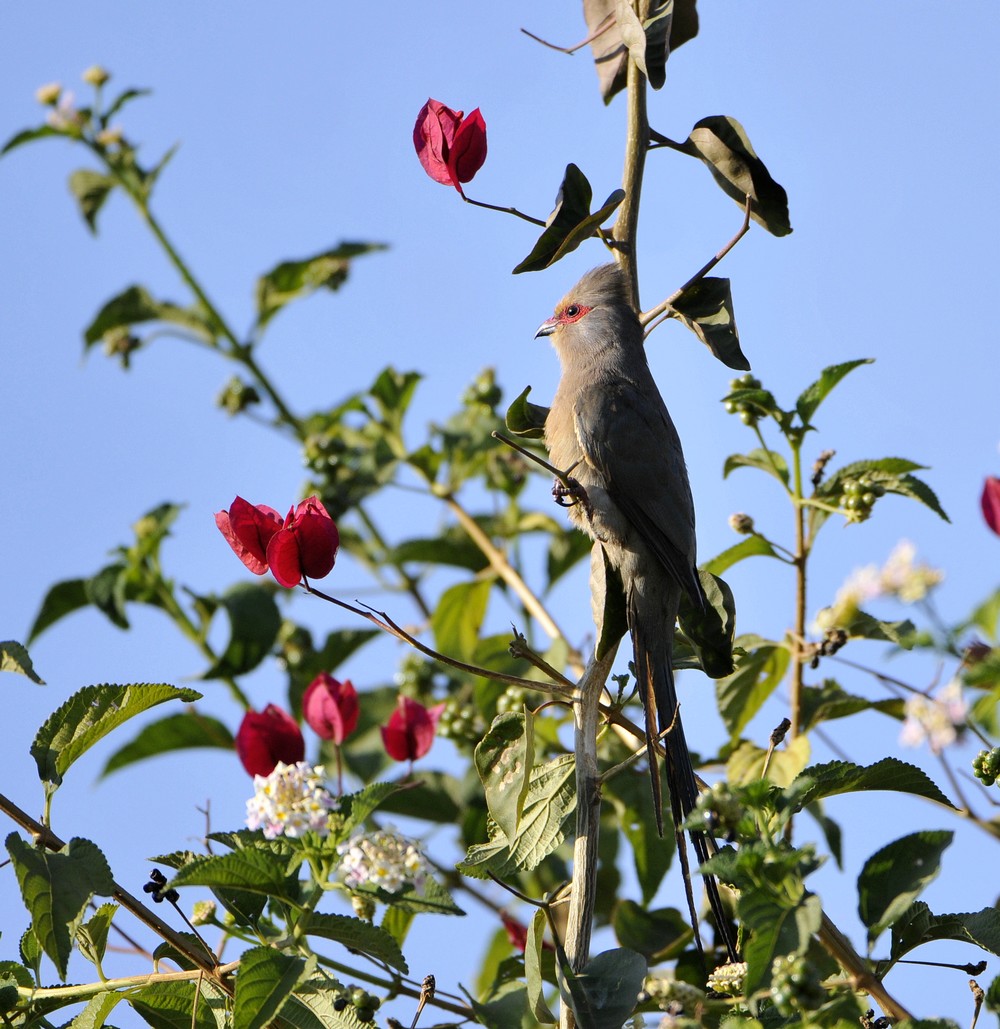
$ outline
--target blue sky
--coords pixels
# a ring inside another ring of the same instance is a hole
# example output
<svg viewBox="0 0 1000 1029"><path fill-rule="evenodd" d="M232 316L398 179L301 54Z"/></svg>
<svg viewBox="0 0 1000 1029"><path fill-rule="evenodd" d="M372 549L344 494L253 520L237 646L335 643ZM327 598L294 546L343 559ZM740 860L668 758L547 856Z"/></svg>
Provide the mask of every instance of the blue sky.
<svg viewBox="0 0 1000 1029"><path fill-rule="evenodd" d="M428 96L486 116L491 154L467 194L546 217L567 162L578 163L602 198L619 184L624 102L602 106L587 53L570 58L538 47L518 27L566 44L584 35L576 4L406 5L375 15L360 5L270 5L93 4L4 5L0 19L7 57L0 67L0 137L41 120L34 89L54 79L85 96L79 73L97 61L113 72L113 85L152 87L121 119L147 161L180 142L153 204L172 237L237 328L250 324L253 279L281 259L307 256L344 240L378 240L391 249L359 260L340 294L313 298L277 318L261 358L302 411L367 385L386 363L425 373L412 417L415 427L447 414L478 370L492 365L511 397L530 383L540 404L553 394L558 372L554 355L532 333L577 275L605 257L590 245L542 274L509 275L535 241L530 225L471 207L424 175L411 149L412 120ZM948 576L938 595L944 617L955 620L997 586L1000 543L982 524L977 503L983 475L1000 473L995 321L998 133L996 60L1000 13L993 2L818 5L776 0L767 5L703 4L701 35L670 59L666 89L650 98L651 125L677 139L706 114L735 115L789 198L794 234L778 240L755 227L726 260L744 350L763 383L788 403L825 365L864 356L877 362L853 373L820 411L815 448L835 447L838 462L897 454L922 462L952 524L911 503L889 499L865 526L826 529L810 590L813 613L855 566L882 562L901 536ZM0 580L0 637L22 639L50 583L96 570L140 514L166 499L188 504L166 552L171 574L196 589L221 589L242 575L210 517L237 493L282 509L296 496L304 476L296 450L251 423L229 420L212 401L232 372L213 357L168 339L139 354L128 374L96 352L82 361L82 330L105 299L135 281L178 301L183 289L122 197L111 198L94 239L75 211L64 182L81 157L60 140L20 150L0 162L0 358L5 387L4 577ZM209 797L215 826L239 821L248 783L234 761L216 755L150 764L140 778L121 775L93 785L102 756L87 758L56 803L56 829L97 840L123 882L142 882L146 857L200 836ZM29 811L41 805L27 750L36 727L72 690L97 681L188 681L201 666L154 613L135 611L134 632L122 634L88 611L45 634L31 651L47 687L8 677L8 744L0 755L1 787ZM702 558L732 545L728 514L742 509L785 540L792 524L770 484L744 471L722 480L724 457L753 445L750 434L718 404L732 375L674 323L650 338L650 362L684 441L698 513ZM670 294L735 231L740 213L698 162L660 151L649 158L639 242L644 306ZM791 621L791 584L780 572L746 566L733 572L743 630L780 634ZM986 842L965 831L928 898L935 910L964 909L993 901L988 883L967 898L958 871ZM853 806L846 850L855 863L887 840L882 807ZM899 994L937 1015L936 998L965 984L898 973ZM848 745L862 764L898 750L894 727L874 721ZM556 592L557 615L582 642L591 627L579 580ZM826 879L835 919L856 932L851 876ZM706 690L685 700L710 748L721 733ZM10 946L24 925L8 882L0 885L0 926ZM900 831L945 826L936 810L900 803ZM357 683L387 681L398 653L387 648L381 668L362 658L350 670ZM441 523L431 508L385 515L399 533ZM950 670L912 660L894 667L924 686ZM337 590L350 597L370 588L359 569L345 566ZM264 670L252 680L254 701L265 704L279 679ZM330 619L297 601L294 611L320 627ZM211 708L235 724L236 708L213 696ZM464 926L474 955L480 929Z"/></svg>

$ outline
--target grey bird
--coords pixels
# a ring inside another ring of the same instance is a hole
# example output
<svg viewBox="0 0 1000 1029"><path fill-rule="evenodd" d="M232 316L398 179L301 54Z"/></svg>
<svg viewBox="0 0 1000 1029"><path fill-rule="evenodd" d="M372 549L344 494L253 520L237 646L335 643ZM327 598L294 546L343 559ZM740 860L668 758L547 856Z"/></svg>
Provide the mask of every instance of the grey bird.
<svg viewBox="0 0 1000 1029"><path fill-rule="evenodd" d="M662 836L662 803L655 740L662 733L671 810L693 919L695 915L681 825L697 804L698 789L679 713L672 666L672 644L682 591L701 609L708 604L697 573L694 507L680 439L647 364L643 330L629 298L628 279L616 264L608 264L588 272L559 303L553 317L542 323L535 336L549 336L559 358L562 375L545 424L545 440L553 466L574 478L579 487L554 489L561 502L568 501L570 520L600 544L622 580L633 647L635 677L647 724L647 746L657 826ZM734 960L727 915L713 878L706 877L706 887L719 932ZM701 832L690 833L700 862L711 856L712 842Z"/></svg>

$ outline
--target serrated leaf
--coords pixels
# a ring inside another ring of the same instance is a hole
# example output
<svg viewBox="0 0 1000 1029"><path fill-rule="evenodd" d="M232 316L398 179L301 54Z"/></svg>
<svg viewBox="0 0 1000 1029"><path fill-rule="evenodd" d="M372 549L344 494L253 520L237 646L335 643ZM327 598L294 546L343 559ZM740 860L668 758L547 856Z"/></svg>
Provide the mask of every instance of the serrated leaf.
<svg viewBox="0 0 1000 1029"><path fill-rule="evenodd" d="M652 964L670 960L677 956L693 940L693 930L684 917L676 908L665 908L650 910L645 904L641 905L631 900L620 900L615 905L612 923L618 942L627 948L641 954Z"/></svg>
<svg viewBox="0 0 1000 1029"><path fill-rule="evenodd" d="M592 189L585 175L576 165L571 163L567 167L557 195L555 208L547 220L545 228L529 255L513 269L513 274L542 270L574 250L622 203L625 193L619 189L614 191L596 213L590 214Z"/></svg>
<svg viewBox="0 0 1000 1029"><path fill-rule="evenodd" d="M738 738L746 726L781 682L789 665L790 655L786 647L774 642L766 641L750 649L738 658L736 671L716 682L716 698L720 714L733 740ZM742 637L736 640L737 646L741 645Z"/></svg>
<svg viewBox="0 0 1000 1029"><path fill-rule="evenodd" d="M342 915L313 912L297 926L297 931L309 936L316 936L337 942L354 951L360 951L408 975L408 966L397 942L391 934L384 929L360 918Z"/></svg>
<svg viewBox="0 0 1000 1029"><path fill-rule="evenodd" d="M735 118L724 116L710 116L697 122L682 147L683 151L703 161L722 190L742 207L748 194L751 198L751 217L775 236L782 236L791 232L787 193L771 176L767 168L756 154L742 125Z"/></svg>
<svg viewBox="0 0 1000 1029"><path fill-rule="evenodd" d="M742 891L737 903L738 916L751 933L744 947L744 957L748 965L745 986L748 995L769 983L773 958L783 954L799 955L805 953L814 934L819 930L822 918L821 899L815 895L807 895L796 904L780 905L776 903L771 887L762 887Z"/></svg>
<svg viewBox="0 0 1000 1029"><path fill-rule="evenodd" d="M525 800L528 794L530 773L534 765L533 716L528 712L515 713L509 712L497 716L474 752L475 767L483 785L490 815L509 841L516 838Z"/></svg>
<svg viewBox="0 0 1000 1029"><path fill-rule="evenodd" d="M510 432L521 437L539 439L543 437L545 421L549 412L549 408L531 403L527 399L532 387L528 385L509 406L505 416L505 425Z"/></svg>
<svg viewBox="0 0 1000 1029"><path fill-rule="evenodd" d="M191 689L183 689L164 684L140 684L118 685L105 684L84 687L67 700L40 728L31 746L31 754L36 762L40 779L54 787L60 784L66 771L77 758L114 729L131 718L167 701L177 699L189 703L201 698L201 694Z"/></svg>
<svg viewBox="0 0 1000 1029"><path fill-rule="evenodd" d="M357 793L340 797L340 809L344 817L343 832L349 833L362 824L386 799L404 788L401 784L385 782L376 782L370 784Z"/></svg>
<svg viewBox="0 0 1000 1029"><path fill-rule="evenodd" d="M69 1024L68 1029L102 1029L111 1013L120 1001L124 998L124 994L113 990L107 990L98 993L89 998L85 1006L72 1020Z"/></svg>
<svg viewBox="0 0 1000 1029"><path fill-rule="evenodd" d="M277 899L297 903L299 890L297 881L288 874L288 859L261 849L243 849L229 853L197 858L177 870L170 883L171 887L198 885L221 889L234 889L259 894L266 894Z"/></svg>
<svg viewBox="0 0 1000 1029"><path fill-rule="evenodd" d="M133 740L113 753L99 775L104 777L121 768L157 755L184 749L208 747L234 750L234 739L228 727L218 719L204 714L192 708L184 713L171 716L146 725Z"/></svg>
<svg viewBox="0 0 1000 1029"><path fill-rule="evenodd" d="M6 838L6 846L12 862L24 903L32 919L33 934L45 953L54 963L61 977L65 980L67 963L72 947L73 936L93 895L110 896L115 887L108 863L99 848L88 839L74 838L58 852L32 847L13 832Z"/></svg>
<svg viewBox="0 0 1000 1029"><path fill-rule="evenodd" d="M764 556L780 558L771 545L766 539L758 535L751 535L699 566L705 571L716 575L720 575L729 568L740 561L752 556Z"/></svg>
<svg viewBox="0 0 1000 1029"><path fill-rule="evenodd" d="M113 903L106 903L99 906L90 919L79 927L76 932L76 941L81 953L88 960L100 969L106 949L108 934L114 916L118 909L118 905Z"/></svg>
<svg viewBox="0 0 1000 1029"><path fill-rule="evenodd" d="M307 296L320 289L335 291L346 281L352 259L373 252L388 249L384 244L358 242L342 242L336 247L304 259L283 261L258 279L256 290L257 322L262 328L279 311L290 302Z"/></svg>
<svg viewBox="0 0 1000 1029"><path fill-rule="evenodd" d="M798 809L816 800L845 793L878 790L907 793L924 798L954 809L954 805L922 770L915 766L889 756L865 768L848 761L835 761L813 766L804 770L786 791L786 798Z"/></svg>
<svg viewBox="0 0 1000 1029"><path fill-rule="evenodd" d="M69 187L78 204L80 211L92 233L96 234L97 229L96 224L97 215L115 184L114 180L110 177L90 169L79 169L70 174Z"/></svg>
<svg viewBox="0 0 1000 1029"><path fill-rule="evenodd" d="M516 839L510 842L494 823L490 823L490 843L470 846L465 860L458 865L459 871L480 879L491 872L501 878L514 872L533 869L565 839L569 820L575 811L576 799L574 774L576 761L573 755L563 755L533 769Z"/></svg>
<svg viewBox="0 0 1000 1029"><path fill-rule="evenodd" d="M704 276L682 293L672 303L673 315L700 339L717 359L730 368L743 371L750 371L750 364L741 349L733 310L730 279Z"/></svg>
<svg viewBox="0 0 1000 1029"><path fill-rule="evenodd" d="M758 448L747 454L737 454L731 455L726 459L723 470L723 478L728 477L731 472L737 468L746 467L759 469L775 477L787 487L790 480L787 464L783 456L777 452Z"/></svg>
<svg viewBox="0 0 1000 1029"><path fill-rule="evenodd" d="M977 912L957 913L934 915L923 901L917 901L895 921L891 933L891 958L894 962L919 945L936 940L955 940L971 943L995 955L1000 955L1000 911L995 907L986 907Z"/></svg>
<svg viewBox="0 0 1000 1029"><path fill-rule="evenodd" d="M111 330L125 329L138 324L154 321L160 321L179 326L210 342L215 336L214 329L196 308L183 308L170 302L156 300L143 286L133 285L107 302L100 310L85 331L84 335L86 350L96 344Z"/></svg>
<svg viewBox="0 0 1000 1029"><path fill-rule="evenodd" d="M274 1020L279 1014L300 980L310 974L315 963L315 957L308 961L284 954L270 947L249 948L241 955L239 972L236 978L232 1029L262 1029Z"/></svg>
<svg viewBox="0 0 1000 1029"><path fill-rule="evenodd" d="M485 615L492 583L488 578L456 584L445 591L439 599L431 618L431 625L437 650L460 660L471 661L479 639L479 632Z"/></svg>
<svg viewBox="0 0 1000 1029"><path fill-rule="evenodd" d="M620 948L600 953L590 959L581 972L573 974L559 964L561 997L572 1009L580 1029L620 1029L634 1009L648 969L645 957L633 951Z"/></svg>
<svg viewBox="0 0 1000 1029"><path fill-rule="evenodd" d="M727 778L732 785L746 785L761 780L766 763L768 781L780 787L788 786L807 765L811 754L809 738L804 734L786 742L782 747L773 750L768 761L766 748L758 746L750 741L744 741L730 754L726 764Z"/></svg>
<svg viewBox="0 0 1000 1029"><path fill-rule="evenodd" d="M48 590L28 635L28 644L32 643L44 630L67 615L86 606L90 603L87 593L86 580L82 579L65 580L55 584Z"/></svg>
<svg viewBox="0 0 1000 1029"><path fill-rule="evenodd" d="M154 1029L221 1029L222 1020L221 1013L225 1006L226 998L206 979L196 983L182 982L161 982L140 988L126 995L126 999L140 1017Z"/></svg>
<svg viewBox="0 0 1000 1029"><path fill-rule="evenodd" d="M868 929L869 946L909 908L930 882L939 874L941 856L954 839L953 832L928 830L910 834L887 845L869 857L858 876L859 916Z"/></svg>
<svg viewBox="0 0 1000 1029"><path fill-rule="evenodd" d="M217 662L202 675L201 679L233 678L253 670L270 653L281 627L281 618L273 592L268 586L252 582L242 582L230 587L219 599L230 620L230 638L225 650Z"/></svg>
<svg viewBox="0 0 1000 1029"><path fill-rule="evenodd" d="M26 648L21 644L12 640L0 642L0 671L17 673L25 676L38 685L45 685L44 681L40 678L34 670L33 664Z"/></svg>
<svg viewBox="0 0 1000 1029"><path fill-rule="evenodd" d="M512 979L497 985L479 1001L467 994L470 1005L476 1016L477 1023L489 1029L521 1029L527 1014L527 992L524 983Z"/></svg>
<svg viewBox="0 0 1000 1029"><path fill-rule="evenodd" d="M338 1008L337 1002L343 995L344 989L338 981L331 978L329 973L315 974L300 983L282 1010L279 1022L280 1029L361 1029L371 1029L372 1022L362 1022L358 1015L358 1010L351 1004Z"/></svg>
<svg viewBox="0 0 1000 1029"><path fill-rule="evenodd" d="M861 365L874 363L874 359L867 358L854 360L826 367L821 373L819 378L802 392L796 402L796 409L802 422L803 426L809 427L813 415L821 403L838 383L850 372Z"/></svg>

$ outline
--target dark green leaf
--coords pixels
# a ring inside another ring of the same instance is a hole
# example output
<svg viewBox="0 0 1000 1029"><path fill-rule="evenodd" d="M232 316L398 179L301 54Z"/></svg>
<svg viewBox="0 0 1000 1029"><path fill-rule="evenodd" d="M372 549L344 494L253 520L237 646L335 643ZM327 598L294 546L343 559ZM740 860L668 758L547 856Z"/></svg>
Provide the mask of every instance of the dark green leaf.
<svg viewBox="0 0 1000 1029"><path fill-rule="evenodd" d="M274 644L281 626L281 618L272 590L269 586L252 582L240 582L229 588L219 600L230 620L230 639L225 651L216 663L200 677L205 680L219 678L233 678L253 670L267 656Z"/></svg>
<svg viewBox="0 0 1000 1029"><path fill-rule="evenodd" d="M129 88L125 90L111 102L103 115L103 119L104 124L108 124L113 117L128 103L134 99L145 96L150 95L152 91L148 89Z"/></svg>
<svg viewBox="0 0 1000 1029"><path fill-rule="evenodd" d="M864 698L847 693L835 681L826 679L820 687L804 687L801 700L801 718L803 730L811 729L825 721L846 717L867 710L875 710L901 720L905 711L903 699L893 698L877 701L870 701Z"/></svg>
<svg viewBox="0 0 1000 1029"><path fill-rule="evenodd" d="M406 780L407 789L401 789L386 798L379 806L380 811L441 824L454 825L460 818L463 811L474 800L470 795L471 780L462 781L446 773L421 769L411 773Z"/></svg>
<svg viewBox="0 0 1000 1029"><path fill-rule="evenodd" d="M506 412L505 423L508 430L515 435L523 437L539 439L543 437L545 421L549 412L549 408L533 404L527 399L532 387L528 385L517 398L511 403Z"/></svg>
<svg viewBox="0 0 1000 1029"><path fill-rule="evenodd" d="M741 541L700 566L703 571L719 575L738 562L752 556L766 556L778 558L779 556L768 541L760 535L751 535Z"/></svg>
<svg viewBox="0 0 1000 1029"><path fill-rule="evenodd" d="M126 329L137 324L153 321L162 321L179 326L206 340L214 339L215 332L203 315L193 308L184 308L169 302L155 300L143 286L134 285L110 300L102 307L85 331L85 344L88 349L102 339L108 331Z"/></svg>
<svg viewBox="0 0 1000 1029"><path fill-rule="evenodd" d="M262 1029L277 1017L298 983L309 974L311 968L303 958L289 956L269 947L260 946L248 949L241 955L239 972L237 976L232 1021L233 1029Z"/></svg>
<svg viewBox="0 0 1000 1029"><path fill-rule="evenodd" d="M106 1020L117 1005L125 997L124 993L111 990L104 990L90 997L83 1009L76 1014L69 1025L71 1029L101 1029L106 1024Z"/></svg>
<svg viewBox="0 0 1000 1029"><path fill-rule="evenodd" d="M79 169L70 174L69 187L91 232L96 234L96 218L108 195L115 185L115 181L110 177L89 169Z"/></svg>
<svg viewBox="0 0 1000 1029"><path fill-rule="evenodd" d="M861 365L873 363L873 359L857 359L850 361L830 366L822 370L820 378L802 392L796 402L796 409L804 426L809 426L813 415L821 403L837 384L850 372Z"/></svg>
<svg viewBox="0 0 1000 1029"><path fill-rule="evenodd" d="M196 982L158 982L129 993L126 998L139 1016L153 1029L219 1029L223 1022L227 998L207 980Z"/></svg>
<svg viewBox="0 0 1000 1029"><path fill-rule="evenodd" d="M787 487L790 481L787 464L783 456L775 451L756 449L745 455L737 454L729 456L724 464L723 477L727 477L734 469L742 467L756 468L771 474Z"/></svg>
<svg viewBox="0 0 1000 1029"><path fill-rule="evenodd" d="M822 832L831 854L839 869L843 870L842 831L839 824L824 813L822 803L818 801L806 806L804 810L814 817Z"/></svg>
<svg viewBox="0 0 1000 1029"><path fill-rule="evenodd" d="M697 122L683 146L685 152L704 161L721 189L742 207L748 194L751 198L751 217L774 235L782 236L791 232L786 191L771 176L766 167L756 154L742 125L734 118L723 116L710 116Z"/></svg>
<svg viewBox="0 0 1000 1029"><path fill-rule="evenodd" d="M956 940L973 944L995 955L1000 955L1000 911L995 907L987 907L977 912L957 913L934 915L923 901L917 901L892 925L891 940L891 958L895 961L919 945L936 940Z"/></svg>
<svg viewBox="0 0 1000 1029"><path fill-rule="evenodd" d="M928 830L911 834L889 844L870 856L858 876L859 916L868 929L868 939L871 944L908 909L924 889L939 874L941 857L954 838L953 832Z"/></svg>
<svg viewBox="0 0 1000 1029"><path fill-rule="evenodd" d="M282 262L258 280L256 291L257 317L258 325L263 326L280 310L290 302L306 296L319 289L336 291L347 278L352 259L365 254L386 249L384 244L353 242L342 242L336 247L308 258Z"/></svg>
<svg viewBox="0 0 1000 1029"><path fill-rule="evenodd" d="M771 888L755 888L741 891L737 906L738 915L751 934L744 947L744 957L748 966L744 989L748 995L769 983L773 959L780 955L799 955L805 953L814 934L819 930L822 918L821 899L815 895L806 895L796 904L777 903Z"/></svg>
<svg viewBox="0 0 1000 1029"><path fill-rule="evenodd" d="M464 530L457 526L449 526L444 532L435 537L406 540L390 550L386 556L386 562L394 566L412 562L459 567L478 573L488 565L488 560Z"/></svg>
<svg viewBox="0 0 1000 1029"><path fill-rule="evenodd" d="M164 702L176 699L189 703L201 698L201 694L191 689L181 689L165 684L105 685L86 686L68 699L40 728L32 744L31 753L36 762L40 779L54 786L59 786L66 771L74 761L111 731L131 718Z"/></svg>
<svg viewBox="0 0 1000 1029"><path fill-rule="evenodd" d="M641 954L652 964L672 959L693 940L693 931L679 911L674 908L650 909L633 901L623 899L615 905L612 923L618 942L623 946Z"/></svg>
<svg viewBox="0 0 1000 1029"><path fill-rule="evenodd" d="M0 642L0 671L18 673L25 676L38 685L45 685L44 681L34 672L33 664L26 648L16 641L9 640Z"/></svg>
<svg viewBox="0 0 1000 1029"><path fill-rule="evenodd" d="M598 541L591 545L590 580L592 614L598 630L598 637L595 649L596 658L601 659L615 647L628 629L624 591L619 573L611 564L604 548Z"/></svg>
<svg viewBox="0 0 1000 1029"><path fill-rule="evenodd" d="M729 368L746 371L750 370L750 364L741 349L733 311L730 280L726 278L704 277L686 289L671 305L676 317L704 343L716 358Z"/></svg>
<svg viewBox="0 0 1000 1029"><path fill-rule="evenodd" d="M954 806L931 779L920 768L890 757L866 767L845 761L836 761L809 767L802 772L785 792L787 798L798 809L818 799L845 793L873 790L883 790L913 794L954 809Z"/></svg>
<svg viewBox="0 0 1000 1029"><path fill-rule="evenodd" d="M711 678L718 679L731 675L734 669L733 643L735 631L735 598L726 581L711 573L699 568L698 573L707 604L704 610L695 605L686 592L682 593L679 614L680 629L687 641L692 646L699 668Z"/></svg>
<svg viewBox="0 0 1000 1029"><path fill-rule="evenodd" d="M225 724L192 708L185 713L173 715L145 726L133 740L113 753L106 763L101 773L102 777L125 766L163 753L192 748L209 747L234 750L233 735Z"/></svg>
<svg viewBox="0 0 1000 1029"><path fill-rule="evenodd" d="M6 842L25 906L31 916L34 934L41 947L56 966L61 978L65 979L67 962L72 948L73 936L93 895L110 896L115 888L110 869L104 856L97 846L86 839L74 838L58 853L28 845L15 833L10 833Z"/></svg>
<svg viewBox="0 0 1000 1029"><path fill-rule="evenodd" d="M283 1008L277 1024L278 1029L372 1029L374 1023L361 1021L358 1009L350 1004L343 1006L342 999L346 989L326 971L315 973L300 983Z"/></svg>
<svg viewBox="0 0 1000 1029"><path fill-rule="evenodd" d="M354 951L360 951L398 970L404 974L408 974L408 967L397 942L392 935L382 928L357 917L313 912L297 926L297 930L309 936L316 936L334 941Z"/></svg>
<svg viewBox="0 0 1000 1029"><path fill-rule="evenodd" d="M647 963L643 956L633 951L623 948L600 953L592 958L580 973L574 974L560 967L560 994L573 1011L579 1029L620 1029L634 1009L647 972Z"/></svg>
<svg viewBox="0 0 1000 1029"><path fill-rule="evenodd" d="M106 615L113 624L122 629L128 629L129 625L125 612L125 606L130 572L124 563L116 563L106 567L85 582L85 588L88 601Z"/></svg>
<svg viewBox="0 0 1000 1029"><path fill-rule="evenodd" d="M42 138L64 134L47 125L43 125L38 127L19 131L6 142L0 150L0 157L17 147Z"/></svg>
<svg viewBox="0 0 1000 1029"><path fill-rule="evenodd" d="M369 641L382 634L376 629L341 629L330 632L327 636L317 656L324 670L332 673L346 660Z"/></svg>
<svg viewBox="0 0 1000 1029"><path fill-rule="evenodd" d="M546 227L529 255L513 269L513 273L542 270L574 250L589 236L593 235L598 226L622 203L625 193L619 189L614 191L596 213L590 214L592 189L586 177L575 164L569 164L557 195L555 208L546 223Z"/></svg>
<svg viewBox="0 0 1000 1029"><path fill-rule="evenodd" d="M476 1016L477 1022L488 1029L522 1029L527 1012L527 992L524 984L516 981L508 981L498 985L481 1000L477 1001L470 996L469 1002Z"/></svg>
<svg viewBox="0 0 1000 1029"><path fill-rule="evenodd" d="M546 569L548 578L546 592L564 575L591 553L592 542L587 535L572 528L561 528L552 537L547 554Z"/></svg>
<svg viewBox="0 0 1000 1029"><path fill-rule="evenodd" d="M171 886L185 886L196 885L222 889L234 889L266 895L294 903L298 902L298 885L288 874L288 859L261 849L244 849L225 854L197 858L179 869L171 881Z"/></svg>
<svg viewBox="0 0 1000 1029"><path fill-rule="evenodd" d="M716 682L716 696L720 714L733 740L737 739L742 731L781 682L788 667L790 656L788 650L782 645L771 642L763 642L738 658L736 672ZM742 637L735 642L740 645Z"/></svg>
<svg viewBox="0 0 1000 1029"><path fill-rule="evenodd" d="M59 582L50 587L43 600L42 605L28 634L28 644L32 643L44 630L67 615L86 606L90 603L87 593L87 580L81 578Z"/></svg>
<svg viewBox="0 0 1000 1029"><path fill-rule="evenodd" d="M524 957L524 965L528 1004L532 1015L539 1024L555 1024L559 1019L553 1014L545 999L545 979L543 973L544 951L544 935L547 924L544 910L538 909L534 914L528 928Z"/></svg>
<svg viewBox="0 0 1000 1029"><path fill-rule="evenodd" d="M843 626L849 637L867 639L894 643L904 649L911 650L916 640L916 630L914 624L907 619L894 622L882 621L858 609L848 626Z"/></svg>
<svg viewBox="0 0 1000 1029"><path fill-rule="evenodd" d="M672 861L675 850L675 841L672 833L660 838L653 819L648 816L650 791L648 773L631 770L620 773L605 781L603 788L604 795L613 805L617 825L628 841L644 905L650 905ZM622 939L618 940L624 945L631 945Z"/></svg>
<svg viewBox="0 0 1000 1029"><path fill-rule="evenodd" d="M474 757L476 769L484 788L487 805L491 816L509 841L516 838L529 786L529 776L534 764L533 718L530 714L509 712L497 716L485 736L475 748Z"/></svg>
<svg viewBox="0 0 1000 1029"><path fill-rule="evenodd" d="M340 798L340 809L344 817L343 832L348 834L358 827L390 797L405 788L399 784L384 782L376 782L368 785L358 792Z"/></svg>
<svg viewBox="0 0 1000 1029"><path fill-rule="evenodd" d="M460 660L471 660L477 645L493 582L487 578L457 584L444 591L430 620L437 650Z"/></svg>
<svg viewBox="0 0 1000 1029"><path fill-rule="evenodd" d="M114 916L118 909L118 905L113 903L106 903L99 906L90 919L79 927L76 932L76 941L82 955L89 961L99 968L104 957L109 930Z"/></svg>

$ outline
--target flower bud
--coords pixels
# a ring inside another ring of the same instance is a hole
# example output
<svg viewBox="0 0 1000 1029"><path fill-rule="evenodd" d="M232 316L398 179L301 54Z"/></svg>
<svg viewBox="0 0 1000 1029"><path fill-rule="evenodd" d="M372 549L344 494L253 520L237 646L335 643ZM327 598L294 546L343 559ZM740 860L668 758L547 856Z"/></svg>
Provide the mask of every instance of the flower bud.
<svg viewBox="0 0 1000 1029"><path fill-rule="evenodd" d="M744 513L734 513L728 518L729 525L737 534L748 535L754 533L754 522L751 516Z"/></svg>
<svg viewBox="0 0 1000 1029"><path fill-rule="evenodd" d="M279 762L289 765L294 765L303 759L305 751L304 739L298 725L285 711L273 704L269 704L262 712L250 710L245 715L235 738L237 752L244 767L250 775L269 776Z"/></svg>
<svg viewBox="0 0 1000 1029"><path fill-rule="evenodd" d="M356 726L360 715L357 691L349 679L341 682L326 673L319 673L304 691L302 703L303 716L308 725L323 739L330 740L339 747Z"/></svg>
<svg viewBox="0 0 1000 1029"><path fill-rule="evenodd" d="M428 709L411 698L400 696L396 708L385 727L380 729L386 751L394 761L412 761L423 757L430 749L434 739L437 723L446 705L440 704Z"/></svg>
<svg viewBox="0 0 1000 1029"><path fill-rule="evenodd" d="M216 912L216 902L209 900L203 900L195 903L192 911L191 920L192 925L199 926L210 924L214 921Z"/></svg>
<svg viewBox="0 0 1000 1029"><path fill-rule="evenodd" d="M54 106L58 103L62 93L62 88L60 84L56 82L52 82L43 85L36 90L35 96L37 101L46 106Z"/></svg>
<svg viewBox="0 0 1000 1029"><path fill-rule="evenodd" d="M82 74L82 80L86 83L98 88L104 85L111 77L109 72L99 65L93 65L86 69Z"/></svg>
<svg viewBox="0 0 1000 1029"><path fill-rule="evenodd" d="M461 184L471 180L484 163L487 153L486 126L478 107L465 118L462 111L455 111L430 98L418 114L413 134L414 145L418 158L428 175L437 182L453 186L464 195Z"/></svg>
<svg viewBox="0 0 1000 1029"><path fill-rule="evenodd" d="M985 480L981 498L981 507L986 523L993 532L1000 535L1000 478L989 476Z"/></svg>

